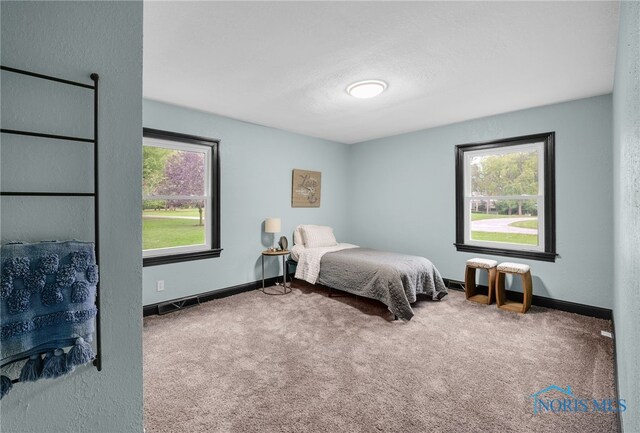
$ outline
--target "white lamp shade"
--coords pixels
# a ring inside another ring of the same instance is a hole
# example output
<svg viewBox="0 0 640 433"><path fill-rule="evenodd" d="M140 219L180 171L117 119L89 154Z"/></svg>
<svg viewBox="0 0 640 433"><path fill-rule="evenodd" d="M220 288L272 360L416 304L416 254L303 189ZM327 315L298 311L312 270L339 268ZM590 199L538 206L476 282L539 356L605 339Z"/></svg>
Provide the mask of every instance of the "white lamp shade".
<svg viewBox="0 0 640 433"><path fill-rule="evenodd" d="M265 232L268 233L277 233L281 232L281 222L280 218L267 218L265 221Z"/></svg>

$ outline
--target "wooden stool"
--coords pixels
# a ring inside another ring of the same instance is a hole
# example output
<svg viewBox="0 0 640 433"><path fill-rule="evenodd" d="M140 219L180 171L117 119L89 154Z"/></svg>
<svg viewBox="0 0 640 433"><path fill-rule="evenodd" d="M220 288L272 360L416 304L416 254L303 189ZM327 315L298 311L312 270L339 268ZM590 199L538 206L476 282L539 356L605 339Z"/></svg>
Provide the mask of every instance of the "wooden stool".
<svg viewBox="0 0 640 433"><path fill-rule="evenodd" d="M465 284L465 291L466 299L475 302L488 305L492 303L496 276L496 267L498 262L494 260L478 258L474 258L466 261ZM476 278L476 269L483 269L488 271L488 291L487 295L477 293Z"/></svg>
<svg viewBox="0 0 640 433"><path fill-rule="evenodd" d="M530 266L523 264L505 262L497 266L497 285L496 294L497 306L502 309L525 314L530 308L532 300L532 279L530 271ZM505 274L516 274L520 275L522 279L523 295L523 302L521 303L507 300L505 292Z"/></svg>

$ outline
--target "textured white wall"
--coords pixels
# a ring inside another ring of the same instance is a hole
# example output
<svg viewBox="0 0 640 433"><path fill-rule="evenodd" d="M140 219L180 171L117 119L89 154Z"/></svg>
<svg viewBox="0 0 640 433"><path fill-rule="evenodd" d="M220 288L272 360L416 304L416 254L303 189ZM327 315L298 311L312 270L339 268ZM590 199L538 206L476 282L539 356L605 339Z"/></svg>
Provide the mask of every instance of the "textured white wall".
<svg viewBox="0 0 640 433"><path fill-rule="evenodd" d="M81 367L69 377L16 386L0 403L2 432L142 432L141 287L141 225L139 212L141 195L142 63L142 2L5 2L1 3L1 64L89 83L89 72L100 73L100 164L102 252L101 268L103 369L101 373L92 367ZM10 182L20 180L21 185L60 188L90 189L86 166L81 167L76 178L69 175L68 159L75 152L70 144L42 149L55 143L27 139L17 144L15 138L2 134L2 186L13 187ZM60 88L35 81L31 90L22 90L16 94L17 80L3 73L2 127L10 128L16 125L63 133L91 134L91 118L63 106ZM30 239L78 237L84 239L91 236L91 210L77 200L68 202L65 210L55 211L55 202L5 198L2 202L2 237ZM81 152L80 160L91 163L91 155ZM26 158L14 149L18 145L25 146ZM13 101L13 107L6 106L4 97ZM45 100L41 106L33 101Z"/></svg>
<svg viewBox="0 0 640 433"><path fill-rule="evenodd" d="M628 409L623 415L624 432L640 432L640 367L638 363L640 356L640 257L640 2L621 2L620 24L616 72L613 98L614 190L615 249L614 312L618 369L619 393L628 402Z"/></svg>

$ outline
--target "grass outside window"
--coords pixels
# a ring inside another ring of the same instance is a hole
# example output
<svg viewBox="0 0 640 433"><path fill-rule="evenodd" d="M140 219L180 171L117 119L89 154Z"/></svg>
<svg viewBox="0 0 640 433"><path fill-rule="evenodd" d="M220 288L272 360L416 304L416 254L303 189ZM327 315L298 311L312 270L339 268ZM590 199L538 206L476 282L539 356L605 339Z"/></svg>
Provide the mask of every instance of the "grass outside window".
<svg viewBox="0 0 640 433"><path fill-rule="evenodd" d="M189 245L203 245L205 242L205 229L204 225L199 225L198 209L189 209L185 210L167 211L162 210L158 211L143 211L143 249L150 249L165 248ZM182 218L171 218L177 216Z"/></svg>
<svg viewBox="0 0 640 433"><path fill-rule="evenodd" d="M472 231L472 240L497 242L522 244L531 245L538 245L538 236L531 234L510 233L488 232Z"/></svg>

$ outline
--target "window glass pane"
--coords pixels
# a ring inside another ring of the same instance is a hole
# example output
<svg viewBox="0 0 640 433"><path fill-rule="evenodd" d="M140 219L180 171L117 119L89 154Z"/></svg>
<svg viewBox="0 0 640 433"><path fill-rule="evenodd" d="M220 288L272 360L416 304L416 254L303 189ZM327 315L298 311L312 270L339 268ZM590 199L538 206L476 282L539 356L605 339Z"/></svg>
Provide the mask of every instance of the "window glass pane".
<svg viewBox="0 0 640 433"><path fill-rule="evenodd" d="M143 146L143 192L144 196L161 195L205 196L205 180L206 166L205 153L200 152L170 149L152 146Z"/></svg>
<svg viewBox="0 0 640 433"><path fill-rule="evenodd" d="M470 201L471 211L471 219L470 223L471 233L471 240L477 241L500 242L523 245L534 246L539 246L538 229L538 218L537 199L505 200L475 200Z"/></svg>
<svg viewBox="0 0 640 433"><path fill-rule="evenodd" d="M205 202L193 200L143 200L143 250L176 247L205 244Z"/></svg>
<svg viewBox="0 0 640 433"><path fill-rule="evenodd" d="M522 151L490 155L479 155L471 156L470 161L471 196L497 196L520 195L538 195L538 152L534 149L527 149Z"/></svg>

